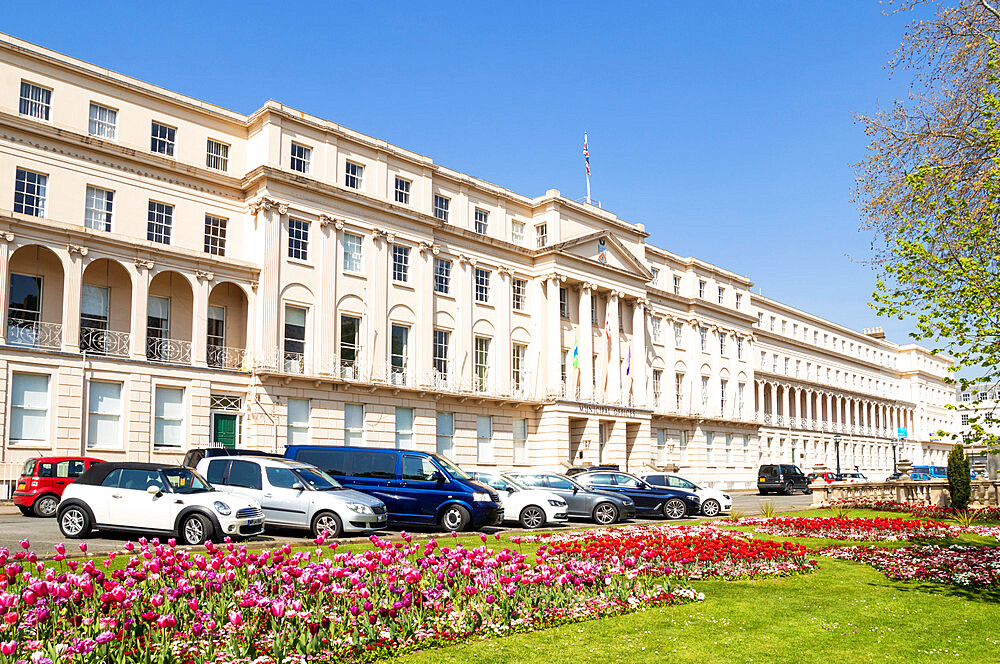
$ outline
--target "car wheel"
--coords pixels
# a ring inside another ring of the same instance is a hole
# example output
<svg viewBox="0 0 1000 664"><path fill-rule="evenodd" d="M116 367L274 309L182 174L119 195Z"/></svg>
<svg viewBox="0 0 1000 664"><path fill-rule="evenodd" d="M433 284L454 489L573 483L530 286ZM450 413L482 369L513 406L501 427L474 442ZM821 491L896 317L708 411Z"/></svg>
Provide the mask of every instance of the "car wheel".
<svg viewBox="0 0 1000 664"><path fill-rule="evenodd" d="M663 505L663 513L666 518L672 520L676 520L686 516L687 510L685 503L681 499L675 498L671 498Z"/></svg>
<svg viewBox="0 0 1000 664"><path fill-rule="evenodd" d="M52 494L45 494L37 499L33 505L33 510L36 515L43 518L49 518L55 516L58 508L59 501L58 497Z"/></svg>
<svg viewBox="0 0 1000 664"><path fill-rule="evenodd" d="M521 526L526 529L536 529L545 525L546 519L545 513L543 509L534 505L529 505L522 509L519 518Z"/></svg>
<svg viewBox="0 0 1000 664"><path fill-rule="evenodd" d="M343 532L342 520L336 514L327 511L318 514L313 518L311 529L313 536L318 538L325 533L329 537L340 537Z"/></svg>
<svg viewBox="0 0 1000 664"><path fill-rule="evenodd" d="M790 482L784 486L784 487L782 491L783 495L792 495L793 493L793 488Z"/></svg>
<svg viewBox="0 0 1000 664"><path fill-rule="evenodd" d="M713 517L718 515L721 511L721 505L716 499L709 499L702 503L701 510L704 516Z"/></svg>
<svg viewBox="0 0 1000 664"><path fill-rule="evenodd" d="M595 507L592 516L593 520L600 525L609 525L617 522L619 517L617 508L612 503L606 502L602 502Z"/></svg>
<svg viewBox="0 0 1000 664"><path fill-rule="evenodd" d="M58 522L61 533L68 538L75 539L85 537L90 534L92 527L88 513L85 509L77 505L71 505L61 510L58 516Z"/></svg>
<svg viewBox="0 0 1000 664"><path fill-rule="evenodd" d="M23 516L34 516L33 508L21 505L17 506Z"/></svg>
<svg viewBox="0 0 1000 664"><path fill-rule="evenodd" d="M813 493L813 489L810 487L808 487L804 489L803 493L807 495L811 494Z"/></svg>
<svg viewBox="0 0 1000 664"><path fill-rule="evenodd" d="M471 520L471 516L467 509L459 505L451 505L445 509L440 518L440 525L446 530L453 532L461 532L467 528Z"/></svg>
<svg viewBox="0 0 1000 664"><path fill-rule="evenodd" d="M198 545L202 544L211 537L212 532L212 528L211 524L207 518L199 514L192 514L182 520L179 530L179 536L182 542L187 545Z"/></svg>

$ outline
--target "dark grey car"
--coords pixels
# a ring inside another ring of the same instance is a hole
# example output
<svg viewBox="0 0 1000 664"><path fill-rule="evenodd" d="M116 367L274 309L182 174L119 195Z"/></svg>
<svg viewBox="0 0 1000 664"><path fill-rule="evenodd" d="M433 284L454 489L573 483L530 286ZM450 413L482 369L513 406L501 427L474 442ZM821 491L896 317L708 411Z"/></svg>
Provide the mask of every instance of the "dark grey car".
<svg viewBox="0 0 1000 664"><path fill-rule="evenodd" d="M635 517L635 504L630 498L607 492L597 491L583 486L571 479L555 473L539 472L523 472L513 471L507 473L522 483L533 488L544 489L557 494L565 500L568 506L568 514L570 518L582 518L591 520L603 526Z"/></svg>

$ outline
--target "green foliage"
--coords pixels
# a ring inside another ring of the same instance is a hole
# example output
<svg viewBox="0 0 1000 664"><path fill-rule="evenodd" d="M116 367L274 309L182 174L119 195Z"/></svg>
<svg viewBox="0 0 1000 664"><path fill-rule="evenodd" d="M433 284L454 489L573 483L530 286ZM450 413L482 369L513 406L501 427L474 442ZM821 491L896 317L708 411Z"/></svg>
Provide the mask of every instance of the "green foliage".
<svg viewBox="0 0 1000 664"><path fill-rule="evenodd" d="M854 509L851 505L837 505L832 508L835 517L840 518L847 518Z"/></svg>
<svg viewBox="0 0 1000 664"><path fill-rule="evenodd" d="M769 500L761 503L762 515L767 518L770 518L775 516L777 510L774 502Z"/></svg>
<svg viewBox="0 0 1000 664"><path fill-rule="evenodd" d="M974 205L957 188L955 175L934 164L924 164L906 175L910 204L898 210L899 227L889 241L889 254L873 295L873 306L880 315L899 319L916 318L916 332L911 335L918 340L932 340L934 353L946 353L957 360L951 371L979 374L974 378L949 379L966 389L976 382L996 382L1000 376L1000 125L1000 100L989 90L995 90L997 80L994 76L988 89L982 90L982 134L993 156ZM986 431L976 416L970 413L970 432L963 442L997 448L1000 441Z"/></svg>
<svg viewBox="0 0 1000 664"><path fill-rule="evenodd" d="M970 465L962 445L956 445L949 455L947 472L952 508L956 510L967 510L971 492Z"/></svg>
<svg viewBox="0 0 1000 664"><path fill-rule="evenodd" d="M952 516L952 519L960 525L964 527L968 527L974 524L980 520L980 516L978 512L974 510L964 509L956 510Z"/></svg>

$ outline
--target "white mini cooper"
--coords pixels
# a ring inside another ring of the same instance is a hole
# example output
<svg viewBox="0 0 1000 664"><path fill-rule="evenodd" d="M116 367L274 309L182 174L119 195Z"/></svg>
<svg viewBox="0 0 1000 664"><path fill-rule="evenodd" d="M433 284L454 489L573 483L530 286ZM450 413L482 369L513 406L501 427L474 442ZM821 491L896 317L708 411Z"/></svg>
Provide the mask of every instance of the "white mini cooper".
<svg viewBox="0 0 1000 664"><path fill-rule="evenodd" d="M193 469L169 464L125 462L108 462L93 465L64 491L57 513L57 520L61 531L67 538L80 538L88 536L92 530L124 531L144 535L174 535L185 545L198 545L209 539L220 539L226 536L241 538L260 534L263 529L263 514L259 505L250 499L216 490Z"/></svg>

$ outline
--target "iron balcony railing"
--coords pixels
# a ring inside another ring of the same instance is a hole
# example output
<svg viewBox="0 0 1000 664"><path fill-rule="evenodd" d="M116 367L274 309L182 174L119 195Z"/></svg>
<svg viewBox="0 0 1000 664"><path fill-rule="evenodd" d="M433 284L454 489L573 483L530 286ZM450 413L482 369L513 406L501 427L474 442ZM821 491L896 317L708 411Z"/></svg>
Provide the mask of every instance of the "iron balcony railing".
<svg viewBox="0 0 1000 664"><path fill-rule="evenodd" d="M207 364L212 367L243 371L247 371L249 367L248 355L245 349L213 345L209 345L207 349Z"/></svg>
<svg viewBox="0 0 1000 664"><path fill-rule="evenodd" d="M31 348L58 349L62 347L62 325L58 323L31 321L21 319L9 318L6 337L7 344Z"/></svg>
<svg viewBox="0 0 1000 664"><path fill-rule="evenodd" d="M146 355L148 360L159 362L179 364L190 364L192 360L192 345L190 341L181 340L166 338L153 338L147 338L147 351Z"/></svg>
<svg viewBox="0 0 1000 664"><path fill-rule="evenodd" d="M131 333L88 327L80 327L80 347L83 352L95 355L113 357L129 357L131 344Z"/></svg>

